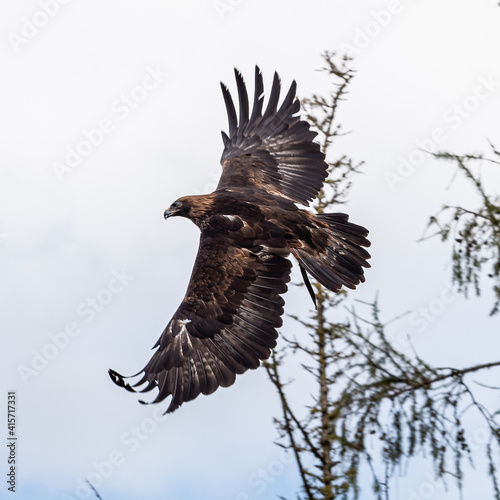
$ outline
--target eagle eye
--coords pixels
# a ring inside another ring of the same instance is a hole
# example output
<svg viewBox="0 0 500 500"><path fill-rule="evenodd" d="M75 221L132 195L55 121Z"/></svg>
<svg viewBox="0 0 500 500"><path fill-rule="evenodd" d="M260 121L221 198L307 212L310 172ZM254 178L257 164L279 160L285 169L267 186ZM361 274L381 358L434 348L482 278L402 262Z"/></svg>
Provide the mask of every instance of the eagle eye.
<svg viewBox="0 0 500 500"><path fill-rule="evenodd" d="M173 203L172 203L171 207L173 208L177 208L181 207L182 203L181 205L181 202L177 201Z"/></svg>

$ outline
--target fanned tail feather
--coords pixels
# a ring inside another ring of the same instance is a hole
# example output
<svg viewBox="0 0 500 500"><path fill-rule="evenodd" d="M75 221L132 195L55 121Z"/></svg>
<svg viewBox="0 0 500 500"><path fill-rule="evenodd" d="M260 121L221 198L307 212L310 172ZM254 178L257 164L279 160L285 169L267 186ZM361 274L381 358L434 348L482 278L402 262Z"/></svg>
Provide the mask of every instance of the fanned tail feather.
<svg viewBox="0 0 500 500"><path fill-rule="evenodd" d="M320 232L322 237L317 239L326 241L325 245L320 247L305 243L302 247L292 249L292 254L297 258L302 269L306 271L325 287L336 292L340 290L342 286L352 289L365 280L363 268L369 268L370 264L366 261L371 257L365 247L369 247L370 243L367 239L368 231L364 227L348 222L348 215L341 213L332 213L330 214L317 214L317 218L328 226L318 225L312 232Z"/></svg>

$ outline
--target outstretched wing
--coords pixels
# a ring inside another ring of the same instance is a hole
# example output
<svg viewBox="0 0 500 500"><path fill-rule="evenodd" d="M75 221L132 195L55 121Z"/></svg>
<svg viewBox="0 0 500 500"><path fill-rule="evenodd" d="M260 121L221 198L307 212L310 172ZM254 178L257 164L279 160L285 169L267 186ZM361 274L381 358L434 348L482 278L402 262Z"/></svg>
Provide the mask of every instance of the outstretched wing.
<svg viewBox="0 0 500 500"><path fill-rule="evenodd" d="M158 386L159 392L153 403L159 402L171 395L172 399L166 412L172 412L184 402L194 399L200 394L210 394L220 386L227 387L234 383L236 375L259 366L261 361L268 358L278 336L276 328L281 326L284 301L280 295L286 292L291 267L283 231L266 222L254 227L249 226L235 215L229 223L241 230L216 234L202 233L199 249L186 296L154 347L158 349L142 371L142 378L132 386L126 383L123 376L111 370L110 375L115 383L134 392L147 392ZM142 389L137 387L146 384Z"/></svg>
<svg viewBox="0 0 500 500"><path fill-rule="evenodd" d="M235 71L239 102L239 122L232 98L226 86L221 83L222 90L229 120L229 134L222 132L224 149L221 160L223 172L217 189L242 186L259 188L302 204L307 205L317 196L327 176L327 166L319 145L312 141L317 134L311 130L308 122L300 120L297 114L300 109L300 102L295 98L296 86L295 80L278 110L281 84L277 73L275 73L270 95L266 109L263 114L263 77L257 66L255 72L255 91L252 111L250 116L248 95L244 81L240 73Z"/></svg>

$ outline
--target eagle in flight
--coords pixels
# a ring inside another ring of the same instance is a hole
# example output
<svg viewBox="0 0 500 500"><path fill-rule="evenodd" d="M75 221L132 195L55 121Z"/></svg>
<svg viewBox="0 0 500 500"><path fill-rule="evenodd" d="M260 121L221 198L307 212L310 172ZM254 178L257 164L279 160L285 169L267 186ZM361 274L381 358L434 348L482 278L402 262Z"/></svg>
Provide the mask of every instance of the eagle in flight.
<svg viewBox="0 0 500 500"><path fill-rule="evenodd" d="M191 220L201 231L198 253L184 299L153 348L157 348L148 364L133 377L143 375L135 384L125 383L125 377L112 370L108 372L116 384L134 392L146 392L158 387L158 393L152 404L172 396L167 412L173 412L184 402L233 384L237 375L259 367L261 361L267 359L276 345L284 303L282 296L287 290L291 270L290 253L296 258L311 297L315 300L308 274L331 291L339 291L342 286L353 289L364 280L363 268L369 267L367 229L349 222L346 213L312 213L296 206L307 206L318 195L328 174L328 166L308 122L297 116L300 106L294 81L279 108L280 80L276 72L265 111L263 80L260 70L256 66L254 98L251 113L245 83L239 71L235 70L239 107L239 118L227 87L221 83L229 124L229 134L222 132L224 147L221 159L222 175L215 191L211 194L181 197L164 212L165 219L179 215Z"/></svg>

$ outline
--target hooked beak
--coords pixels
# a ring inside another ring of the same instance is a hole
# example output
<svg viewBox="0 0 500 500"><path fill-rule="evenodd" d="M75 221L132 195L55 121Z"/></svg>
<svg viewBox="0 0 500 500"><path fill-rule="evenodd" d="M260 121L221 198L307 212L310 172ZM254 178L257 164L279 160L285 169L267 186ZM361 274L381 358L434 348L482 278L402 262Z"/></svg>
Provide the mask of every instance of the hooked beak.
<svg viewBox="0 0 500 500"><path fill-rule="evenodd" d="M164 213L164 218L167 219L173 215L173 213L169 210L167 209Z"/></svg>

